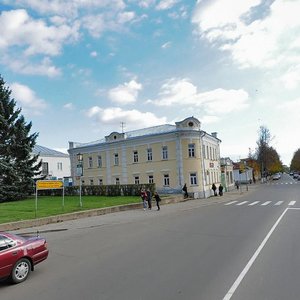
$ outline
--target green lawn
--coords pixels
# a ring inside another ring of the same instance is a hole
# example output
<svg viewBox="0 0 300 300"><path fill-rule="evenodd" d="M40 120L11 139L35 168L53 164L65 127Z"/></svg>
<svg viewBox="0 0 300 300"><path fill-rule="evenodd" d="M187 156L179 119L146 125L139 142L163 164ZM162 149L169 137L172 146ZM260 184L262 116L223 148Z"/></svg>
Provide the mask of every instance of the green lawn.
<svg viewBox="0 0 300 300"><path fill-rule="evenodd" d="M63 205L63 197L56 196L52 197L39 196L37 202L37 211L36 208L36 201L35 197L30 199L19 201L0 203L0 224L17 221L44 217L84 210L107 207L141 202L140 197L136 196L104 197L106 196L82 196L82 207L80 207L79 196L64 196L64 208Z"/></svg>

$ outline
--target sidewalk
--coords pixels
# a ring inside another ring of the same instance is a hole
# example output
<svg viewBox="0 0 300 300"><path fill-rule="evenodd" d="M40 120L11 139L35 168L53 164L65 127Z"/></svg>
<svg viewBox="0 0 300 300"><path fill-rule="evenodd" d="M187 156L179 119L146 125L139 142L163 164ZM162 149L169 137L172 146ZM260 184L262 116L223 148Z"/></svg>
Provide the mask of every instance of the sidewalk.
<svg viewBox="0 0 300 300"><path fill-rule="evenodd" d="M9 223L0 224L0 231L14 231L26 228L33 228L36 230L40 230L41 226L52 224L56 224L56 228L59 223L61 223L86 218L97 217L101 215L115 214L120 212L131 211L143 211L141 202L136 204L123 205L117 206L83 211L60 215L37 219L27 220ZM218 203L228 202L242 197L248 195L254 191L259 188L260 184L253 184L248 186L248 191L246 191L246 186L242 186L242 189L225 192L223 196L212 196L208 198L204 199L194 199L190 198L186 199L183 199L182 195L178 195L165 199L163 199L161 203L162 207L162 211L168 210L172 211L174 207L168 204L177 204L181 203L181 206L192 206L196 205L198 207L210 205ZM155 211L155 204L153 209ZM127 217L130 218L130 215Z"/></svg>

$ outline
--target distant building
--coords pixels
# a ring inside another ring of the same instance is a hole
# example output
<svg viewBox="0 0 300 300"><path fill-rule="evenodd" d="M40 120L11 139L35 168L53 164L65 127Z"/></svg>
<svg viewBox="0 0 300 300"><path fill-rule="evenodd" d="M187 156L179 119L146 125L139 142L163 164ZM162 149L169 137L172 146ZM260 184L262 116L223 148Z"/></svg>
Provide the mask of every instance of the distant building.
<svg viewBox="0 0 300 300"><path fill-rule="evenodd" d="M69 178L71 174L70 169L70 160L69 155L55 150L44 147L36 144L33 150L33 154L39 154L39 157L42 161L42 172L40 176L46 179L57 179L62 180L65 178Z"/></svg>
<svg viewBox="0 0 300 300"><path fill-rule="evenodd" d="M252 183L253 181L253 168L250 167L245 164L245 161L240 160L242 161L238 163L234 163L233 168L233 172L234 180L235 182L244 183Z"/></svg>
<svg viewBox="0 0 300 300"><path fill-rule="evenodd" d="M221 140L217 138L217 133L209 134L201 129L201 122L192 116L173 125L167 124L123 133L113 132L102 140L86 143L69 142L69 150L71 165L71 175L75 184L79 186L79 178L76 173L77 167L79 163L77 154L81 154L83 159L83 174L81 178L82 184L89 185L135 184L155 183L157 190L161 193L182 193L182 186L186 183L189 195L198 198L211 196L211 183L220 183L220 144Z"/></svg>
<svg viewBox="0 0 300 300"><path fill-rule="evenodd" d="M225 189L225 191L229 191L234 189L234 183L233 168L233 164L232 160L228 157L224 158L221 158L221 182Z"/></svg>

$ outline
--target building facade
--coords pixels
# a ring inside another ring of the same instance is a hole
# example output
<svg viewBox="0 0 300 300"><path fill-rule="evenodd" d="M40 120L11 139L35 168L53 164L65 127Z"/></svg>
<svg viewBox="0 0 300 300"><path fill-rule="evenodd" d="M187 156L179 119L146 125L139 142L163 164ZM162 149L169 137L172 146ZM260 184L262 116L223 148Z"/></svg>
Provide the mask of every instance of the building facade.
<svg viewBox="0 0 300 300"><path fill-rule="evenodd" d="M39 145L35 145L33 149L33 154L38 154L40 159L42 160L41 174L38 176L46 179L58 179L60 180L69 179L71 176L70 159L68 154L64 153Z"/></svg>
<svg viewBox="0 0 300 300"><path fill-rule="evenodd" d="M209 197L212 183L219 183L221 174L220 163L220 141L215 133L209 134L201 130L201 122L192 116L172 125L167 124L124 133L113 132L102 140L85 144L81 143L69 142L69 152L71 163L71 174L74 184L78 185L81 177L81 184L90 185L134 184L155 183L157 191L161 193L182 193L182 186L186 183L190 195L196 198ZM78 153L82 158L83 174L78 174Z"/></svg>

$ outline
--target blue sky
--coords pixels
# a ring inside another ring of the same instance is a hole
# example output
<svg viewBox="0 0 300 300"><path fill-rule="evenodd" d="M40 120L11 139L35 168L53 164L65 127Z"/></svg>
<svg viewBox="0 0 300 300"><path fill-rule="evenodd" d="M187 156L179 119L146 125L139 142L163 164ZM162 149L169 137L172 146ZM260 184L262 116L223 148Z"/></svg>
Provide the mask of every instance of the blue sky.
<svg viewBox="0 0 300 300"><path fill-rule="evenodd" d="M218 132L218 137L222 140L221 155L237 160L255 151L259 125L267 126L273 137L271 144L278 152L283 162L289 165L294 152L300 147L300 23L300 0L202 0L196 1L172 0L0 0L0 72L27 121L33 121L32 132L39 132L38 144L58 150L67 150L69 141L88 142L100 139L114 131L121 132L121 122L125 124L124 131L175 122L190 116L198 117L202 124L202 129L208 132Z"/></svg>

